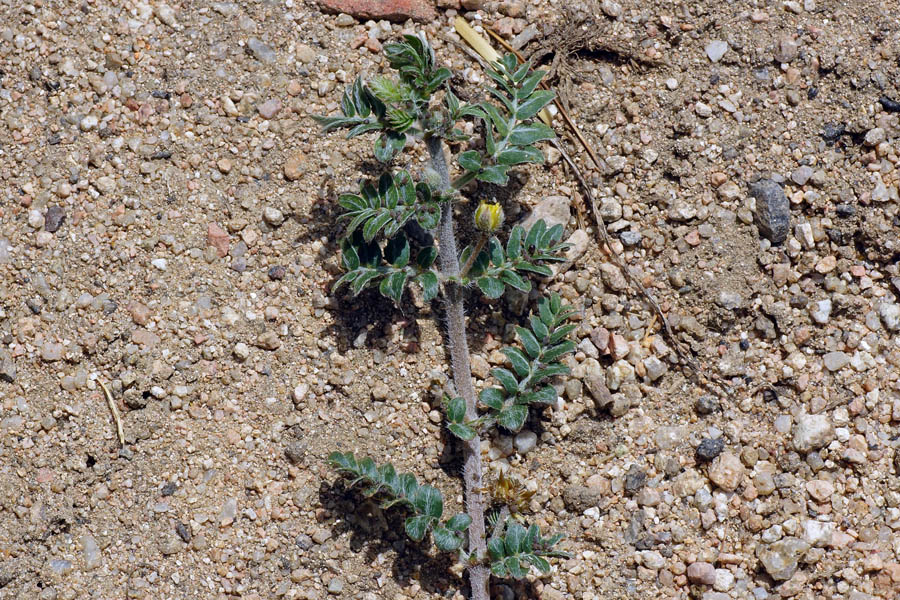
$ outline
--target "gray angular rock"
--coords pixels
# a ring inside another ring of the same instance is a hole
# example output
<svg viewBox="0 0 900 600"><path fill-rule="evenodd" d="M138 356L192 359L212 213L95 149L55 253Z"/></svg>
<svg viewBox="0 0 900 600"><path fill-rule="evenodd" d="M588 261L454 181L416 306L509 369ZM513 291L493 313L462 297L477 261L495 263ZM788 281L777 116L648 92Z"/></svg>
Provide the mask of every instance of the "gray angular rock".
<svg viewBox="0 0 900 600"><path fill-rule="evenodd" d="M266 63L273 63L276 59L276 53L272 48L260 40L252 36L247 42L247 47L252 55L261 62Z"/></svg>
<svg viewBox="0 0 900 600"><path fill-rule="evenodd" d="M791 578L797 570L799 560L811 546L802 540L794 537L788 537L774 543L767 547L762 547L758 555L763 566L772 578L778 581L785 581Z"/></svg>
<svg viewBox="0 0 900 600"><path fill-rule="evenodd" d="M770 179L762 179L750 186L750 193L756 200L756 210L755 219L761 234L773 243L777 244L785 241L790 229L790 213L789 202L781 187Z"/></svg>
<svg viewBox="0 0 900 600"><path fill-rule="evenodd" d="M704 395L697 399L695 403L695 410L700 414L705 415L710 414L720 409L719 401L714 396L708 395Z"/></svg>
<svg viewBox="0 0 900 600"><path fill-rule="evenodd" d="M634 463L626 474L624 482L624 488L627 493L633 494L641 490L644 486L647 480L647 473L637 465Z"/></svg>
<svg viewBox="0 0 900 600"><path fill-rule="evenodd" d="M60 227L66 216L64 208L57 205L51 205L47 210L44 220L44 226L45 230L51 233L55 233Z"/></svg>
<svg viewBox="0 0 900 600"><path fill-rule="evenodd" d="M811 167L807 166L802 166L793 171L791 175L792 181L798 185L802 185L806 184L813 175L813 171Z"/></svg>
<svg viewBox="0 0 900 600"><path fill-rule="evenodd" d="M643 360L643 363L646 370L647 377L652 381L656 381L666 373L668 369L667 365L665 363L655 356L651 356Z"/></svg>
<svg viewBox="0 0 900 600"><path fill-rule="evenodd" d="M830 371L837 371L850 363L851 358L847 353L839 351L826 353L823 357L823 361L826 368Z"/></svg>
<svg viewBox="0 0 900 600"><path fill-rule="evenodd" d="M521 224L527 232L540 218L544 220L549 228L560 223L564 228L569 221L570 215L571 199L566 196L548 196L539 202L530 215Z"/></svg>
<svg viewBox="0 0 900 600"><path fill-rule="evenodd" d="M4 351L0 351L0 380L10 383L12 383L16 380L17 372L16 365L10 356Z"/></svg>
<svg viewBox="0 0 900 600"><path fill-rule="evenodd" d="M727 289L720 292L717 299L717 304L722 307L728 310L736 310L742 307L744 303L744 299L740 293L736 291Z"/></svg>

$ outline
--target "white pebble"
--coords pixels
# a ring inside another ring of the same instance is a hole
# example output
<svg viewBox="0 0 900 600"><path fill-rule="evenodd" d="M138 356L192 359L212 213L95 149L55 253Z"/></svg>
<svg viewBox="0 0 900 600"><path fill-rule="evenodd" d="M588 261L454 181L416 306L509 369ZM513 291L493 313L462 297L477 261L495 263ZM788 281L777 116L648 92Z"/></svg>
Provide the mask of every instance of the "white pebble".
<svg viewBox="0 0 900 600"><path fill-rule="evenodd" d="M526 454L536 446L537 440L537 436L534 432L527 430L523 430L515 436L514 444L517 450L520 454Z"/></svg>

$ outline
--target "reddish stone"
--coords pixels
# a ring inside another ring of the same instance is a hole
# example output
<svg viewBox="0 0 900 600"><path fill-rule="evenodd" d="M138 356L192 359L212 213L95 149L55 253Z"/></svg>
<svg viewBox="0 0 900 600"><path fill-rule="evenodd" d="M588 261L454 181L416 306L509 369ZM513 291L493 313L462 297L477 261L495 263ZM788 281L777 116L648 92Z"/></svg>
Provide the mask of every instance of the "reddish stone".
<svg viewBox="0 0 900 600"><path fill-rule="evenodd" d="M225 257L228 251L230 243L230 235L215 223L208 223L207 244L215 248L219 257Z"/></svg>
<svg viewBox="0 0 900 600"><path fill-rule="evenodd" d="M142 326L146 325L148 323L150 315L150 311L147 306L137 301L132 301L127 307L135 324Z"/></svg>
<svg viewBox="0 0 900 600"><path fill-rule="evenodd" d="M715 582L715 568L712 564L705 562L695 562L687 567L687 577L689 581L706 585L713 585Z"/></svg>
<svg viewBox="0 0 900 600"><path fill-rule="evenodd" d="M378 40L374 38L368 37L364 44L367 49L372 53L375 54L379 53L382 49L382 45Z"/></svg>
<svg viewBox="0 0 900 600"><path fill-rule="evenodd" d="M145 329L136 329L132 334L132 341L142 346L148 347L152 347L159 343L160 339L157 335Z"/></svg>
<svg viewBox="0 0 900 600"><path fill-rule="evenodd" d="M325 12L346 13L360 19L384 19L392 21L404 21L410 18L422 22L430 22L436 18L434 6L426 0L319 0L319 4Z"/></svg>

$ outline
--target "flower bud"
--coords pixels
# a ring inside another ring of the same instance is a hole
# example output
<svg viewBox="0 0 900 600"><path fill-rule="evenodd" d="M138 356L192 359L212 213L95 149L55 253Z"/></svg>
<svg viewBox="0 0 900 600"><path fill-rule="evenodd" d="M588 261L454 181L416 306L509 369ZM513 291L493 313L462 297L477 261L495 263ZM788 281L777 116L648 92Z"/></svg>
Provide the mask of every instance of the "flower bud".
<svg viewBox="0 0 900 600"><path fill-rule="evenodd" d="M504 215L501 205L497 203L491 204L482 202L478 207L475 213L475 225L477 229L489 233L497 231L503 223Z"/></svg>

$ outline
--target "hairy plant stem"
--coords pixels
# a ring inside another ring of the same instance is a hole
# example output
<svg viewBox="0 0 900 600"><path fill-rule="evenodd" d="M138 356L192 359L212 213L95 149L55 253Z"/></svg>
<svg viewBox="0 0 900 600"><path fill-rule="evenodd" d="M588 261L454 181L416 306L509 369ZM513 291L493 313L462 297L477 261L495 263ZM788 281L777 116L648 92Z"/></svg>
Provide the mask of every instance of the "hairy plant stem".
<svg viewBox="0 0 900 600"><path fill-rule="evenodd" d="M445 281L446 311L449 346L453 379L456 390L466 402L466 420L478 419L475 390L472 378L470 357L467 340L464 310L464 291L457 281L461 273L454 230L453 205L448 198L453 192L441 137L428 136L426 142L432 168L440 175L441 187L440 192L446 196L441 205L441 215L438 233L440 268ZM483 471L480 435L476 436L470 440L463 442L464 458L463 476L465 490L466 510L472 521L468 530L468 552L473 557L467 568L469 576L473 600L489 600L488 588L490 573L484 562L487 556L485 528L485 499L482 492L483 482Z"/></svg>
<svg viewBox="0 0 900 600"><path fill-rule="evenodd" d="M479 239L475 247L465 263L463 265L461 269L461 277L465 278L467 275L477 257L481 252L486 244L488 239L488 234L484 233Z"/></svg>

